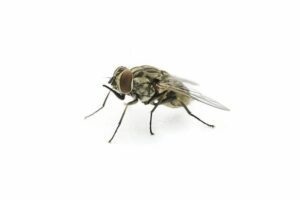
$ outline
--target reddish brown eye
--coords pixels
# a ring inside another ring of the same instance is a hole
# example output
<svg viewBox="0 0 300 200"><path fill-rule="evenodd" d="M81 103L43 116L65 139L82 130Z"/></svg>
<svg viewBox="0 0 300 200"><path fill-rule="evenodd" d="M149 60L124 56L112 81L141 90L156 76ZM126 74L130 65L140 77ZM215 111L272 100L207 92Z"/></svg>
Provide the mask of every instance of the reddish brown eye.
<svg viewBox="0 0 300 200"><path fill-rule="evenodd" d="M120 79L120 88L123 93L127 93L131 92L132 88L132 84L133 76L131 71L127 69L123 71L121 76Z"/></svg>

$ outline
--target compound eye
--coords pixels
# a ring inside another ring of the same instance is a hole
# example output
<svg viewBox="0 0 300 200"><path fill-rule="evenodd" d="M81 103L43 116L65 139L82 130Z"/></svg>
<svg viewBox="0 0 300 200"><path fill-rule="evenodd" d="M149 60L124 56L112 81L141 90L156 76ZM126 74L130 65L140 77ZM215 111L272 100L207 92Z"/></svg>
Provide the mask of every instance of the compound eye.
<svg viewBox="0 0 300 200"><path fill-rule="evenodd" d="M123 71L120 78L120 88L121 92L127 94L125 93L130 93L132 91L133 79L133 75L131 71L127 69Z"/></svg>

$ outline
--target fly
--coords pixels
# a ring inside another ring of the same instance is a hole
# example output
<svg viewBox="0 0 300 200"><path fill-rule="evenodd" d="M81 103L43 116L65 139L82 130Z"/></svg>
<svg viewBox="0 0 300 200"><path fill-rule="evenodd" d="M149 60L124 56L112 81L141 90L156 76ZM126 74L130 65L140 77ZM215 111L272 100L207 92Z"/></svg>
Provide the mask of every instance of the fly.
<svg viewBox="0 0 300 200"><path fill-rule="evenodd" d="M191 112L187 106L192 100L195 100L219 109L229 111L228 108L216 101L196 91L192 91L185 86L184 83L195 84L194 82L173 76L167 72L151 66L145 65L142 66L134 67L130 69L122 66L116 69L112 77L108 83L112 86L102 85L109 90L101 107L91 114L85 117L85 119L90 117L98 112L104 107L109 96L112 93L121 100L124 100L126 95L130 96L134 99L127 103L121 117L117 127L113 135L109 141L110 144L115 136L121 124L128 107L138 102L139 100L146 105L150 104L154 106L150 114L150 134L154 135L152 128L152 120L153 114L159 105L164 105L173 108L178 108L183 107L189 115L206 125L213 128L215 126L205 122Z"/></svg>

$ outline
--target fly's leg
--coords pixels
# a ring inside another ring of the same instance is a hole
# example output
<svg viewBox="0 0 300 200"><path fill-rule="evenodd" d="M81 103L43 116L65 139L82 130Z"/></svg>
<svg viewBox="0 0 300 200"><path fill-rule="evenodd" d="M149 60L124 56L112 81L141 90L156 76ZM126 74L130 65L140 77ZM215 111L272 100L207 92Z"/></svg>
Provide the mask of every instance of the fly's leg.
<svg viewBox="0 0 300 200"><path fill-rule="evenodd" d="M125 114L128 107L128 106L127 104L124 110L120 120L116 129L113 135L109 141L107 142L111 143L115 136L121 124Z"/></svg>
<svg viewBox="0 0 300 200"><path fill-rule="evenodd" d="M98 112L103 109L110 94L110 92L113 92L117 98L118 97L120 100L124 100L125 99L125 95L124 94L120 94L118 93L114 90L105 85L102 86L106 88L110 90L109 91L103 103L102 107L101 107L95 111L91 114L85 117L84 119L86 119L92 116Z"/></svg>
<svg viewBox="0 0 300 200"><path fill-rule="evenodd" d="M152 120L153 112L155 111L159 104L157 103L151 111L150 118L150 134L153 135L154 135L153 131L152 130Z"/></svg>
<svg viewBox="0 0 300 200"><path fill-rule="evenodd" d="M188 114L195 118L204 124L212 128L216 127L215 126L207 123L202 120L193 114L191 112L184 103L181 102L182 106L184 107Z"/></svg>
<svg viewBox="0 0 300 200"><path fill-rule="evenodd" d="M151 111L150 118L150 134L153 135L154 135L154 134L152 130L152 120L153 114L157 107L162 104L167 103L175 99L177 97L173 96L171 96L167 97L167 98L160 101L161 102L156 103L154 107Z"/></svg>
<svg viewBox="0 0 300 200"><path fill-rule="evenodd" d="M86 119L92 116L98 112L102 109L103 109L110 94L110 91L109 91L103 103L102 107L101 107L89 115L84 118L85 119Z"/></svg>
<svg viewBox="0 0 300 200"><path fill-rule="evenodd" d="M125 99L125 95L123 94L121 94L117 92L111 88L105 85L102 86L106 88L109 90L114 93L116 97L117 97L121 100L124 100Z"/></svg>
<svg viewBox="0 0 300 200"><path fill-rule="evenodd" d="M138 102L138 98L135 98L134 100L126 104L126 106L123 112L117 127L113 135L109 141L107 142L111 143L115 136L123 120L125 114L127 110L128 106L132 105Z"/></svg>

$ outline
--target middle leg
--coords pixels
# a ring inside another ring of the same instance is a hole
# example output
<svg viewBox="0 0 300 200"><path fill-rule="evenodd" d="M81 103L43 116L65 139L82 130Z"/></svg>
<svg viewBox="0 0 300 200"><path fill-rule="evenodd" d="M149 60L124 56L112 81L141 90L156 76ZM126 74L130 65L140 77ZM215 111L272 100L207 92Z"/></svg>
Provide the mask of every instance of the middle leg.
<svg viewBox="0 0 300 200"><path fill-rule="evenodd" d="M170 102L176 98L175 96L170 96L165 99L160 100L158 103L154 104L155 105L153 109L151 110L150 117L150 134L153 135L154 135L153 131L152 130L152 119L154 111L156 110L159 105Z"/></svg>

